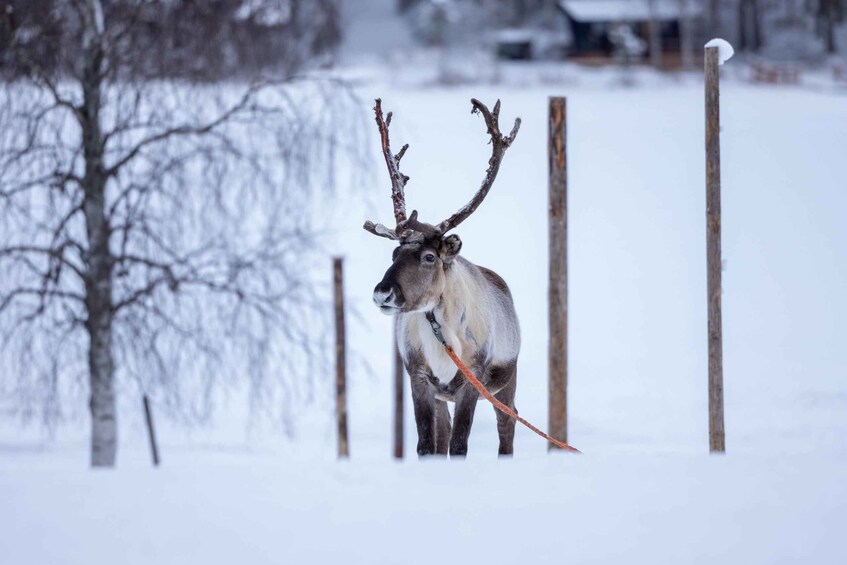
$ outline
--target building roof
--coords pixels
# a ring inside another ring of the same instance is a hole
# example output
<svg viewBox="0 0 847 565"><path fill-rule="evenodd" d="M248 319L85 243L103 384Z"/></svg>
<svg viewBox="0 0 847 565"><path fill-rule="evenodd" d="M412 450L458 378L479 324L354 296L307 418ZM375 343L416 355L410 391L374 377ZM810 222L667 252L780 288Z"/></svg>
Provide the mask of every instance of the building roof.
<svg viewBox="0 0 847 565"><path fill-rule="evenodd" d="M625 0L559 0L559 6L574 20L580 22L608 22L647 21L651 19L651 9L654 18L659 21L678 20L683 14L680 0ZM690 0L686 0L685 5L685 16L694 17L701 15L701 6Z"/></svg>

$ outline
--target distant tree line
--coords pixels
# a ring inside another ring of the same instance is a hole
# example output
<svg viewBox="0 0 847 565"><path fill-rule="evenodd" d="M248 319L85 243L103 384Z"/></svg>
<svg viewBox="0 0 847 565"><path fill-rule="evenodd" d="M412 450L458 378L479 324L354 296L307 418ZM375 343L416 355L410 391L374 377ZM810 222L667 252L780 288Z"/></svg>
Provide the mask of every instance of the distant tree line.
<svg viewBox="0 0 847 565"><path fill-rule="evenodd" d="M140 2L136 0L103 0L103 18L124 23L119 39L122 44L121 52L132 53L131 61L122 62L121 69L132 78L181 78L199 81L210 81L239 76L253 76L257 71L272 70L290 74L317 57L329 57L341 38L339 0L168 0ZM73 29L65 23L78 17L78 4L61 0L0 0L0 61L5 78L19 77L34 71L68 74L79 59L80 42Z"/></svg>
<svg viewBox="0 0 847 565"><path fill-rule="evenodd" d="M805 58L818 44L822 53L835 55L840 47L843 52L847 46L837 41L837 27L847 24L847 0L732 0L728 2L709 0L709 4L720 6L719 19L710 22L710 27L719 31L735 30L735 47L742 51L759 52L770 44L775 47L770 50L781 56Z"/></svg>

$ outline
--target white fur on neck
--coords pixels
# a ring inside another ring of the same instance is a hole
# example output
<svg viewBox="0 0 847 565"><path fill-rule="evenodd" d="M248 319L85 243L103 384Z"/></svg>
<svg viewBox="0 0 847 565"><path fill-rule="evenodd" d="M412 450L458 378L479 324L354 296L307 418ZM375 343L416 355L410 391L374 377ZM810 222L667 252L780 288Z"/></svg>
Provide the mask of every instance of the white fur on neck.
<svg viewBox="0 0 847 565"><path fill-rule="evenodd" d="M446 341L466 364L473 366L481 353L486 362L500 363L513 360L517 357L520 346L519 329L509 314L510 305L505 302L506 298L494 290L477 269L459 257L446 272L447 282L440 302L433 310L437 321L441 324L443 335ZM443 383L449 382L456 374L457 368L434 335L430 324L423 312L400 314L398 329L398 343L406 345L400 349L405 361L409 358L407 348L420 351L433 374Z"/></svg>

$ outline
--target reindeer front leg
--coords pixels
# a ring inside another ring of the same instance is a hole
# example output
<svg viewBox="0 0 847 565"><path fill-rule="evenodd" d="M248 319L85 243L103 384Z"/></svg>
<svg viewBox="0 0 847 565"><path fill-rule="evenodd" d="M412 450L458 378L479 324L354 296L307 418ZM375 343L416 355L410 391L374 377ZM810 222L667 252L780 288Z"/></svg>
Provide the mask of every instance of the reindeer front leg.
<svg viewBox="0 0 847 565"><path fill-rule="evenodd" d="M451 433L451 424L446 402L436 399L435 390L431 384L435 379L432 371L419 352L412 352L405 366L410 377L413 405L418 436L417 453L421 456L427 456L435 454L447 455Z"/></svg>
<svg viewBox="0 0 847 565"><path fill-rule="evenodd" d="M478 391L473 387L462 387L459 392L455 395L455 411L449 452L451 457L465 457L467 453L467 446L473 420L475 410L479 396Z"/></svg>
<svg viewBox="0 0 847 565"><path fill-rule="evenodd" d="M428 384L432 376L427 368L422 375L412 378L412 397L418 436L417 452L421 457L434 454L447 455L451 436L451 423L447 404L442 400L437 400L432 387Z"/></svg>
<svg viewBox="0 0 847 565"><path fill-rule="evenodd" d="M465 457L467 453L467 446L476 407L480 394L474 386L464 386L465 382L464 377L459 381L458 375L446 386L450 387L454 382L458 387L453 395L453 399L455 403L455 411L453 421L453 427L450 444L450 457ZM475 375L485 375L486 369L481 363L475 363L470 367Z"/></svg>
<svg viewBox="0 0 847 565"><path fill-rule="evenodd" d="M417 368L407 367L410 376L413 407L418 436L417 450L418 456L427 456L435 453L436 442L435 431L436 401L429 384L429 376L430 372L428 368L422 366Z"/></svg>

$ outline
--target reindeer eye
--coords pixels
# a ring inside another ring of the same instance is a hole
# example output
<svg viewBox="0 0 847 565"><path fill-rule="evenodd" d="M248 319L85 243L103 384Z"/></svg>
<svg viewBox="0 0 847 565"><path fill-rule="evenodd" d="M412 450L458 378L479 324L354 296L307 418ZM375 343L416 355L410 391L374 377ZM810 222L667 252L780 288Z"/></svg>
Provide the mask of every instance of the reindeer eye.
<svg viewBox="0 0 847 565"><path fill-rule="evenodd" d="M428 253L423 256L423 258L424 262L429 263L434 263L436 259L436 256L432 253Z"/></svg>

